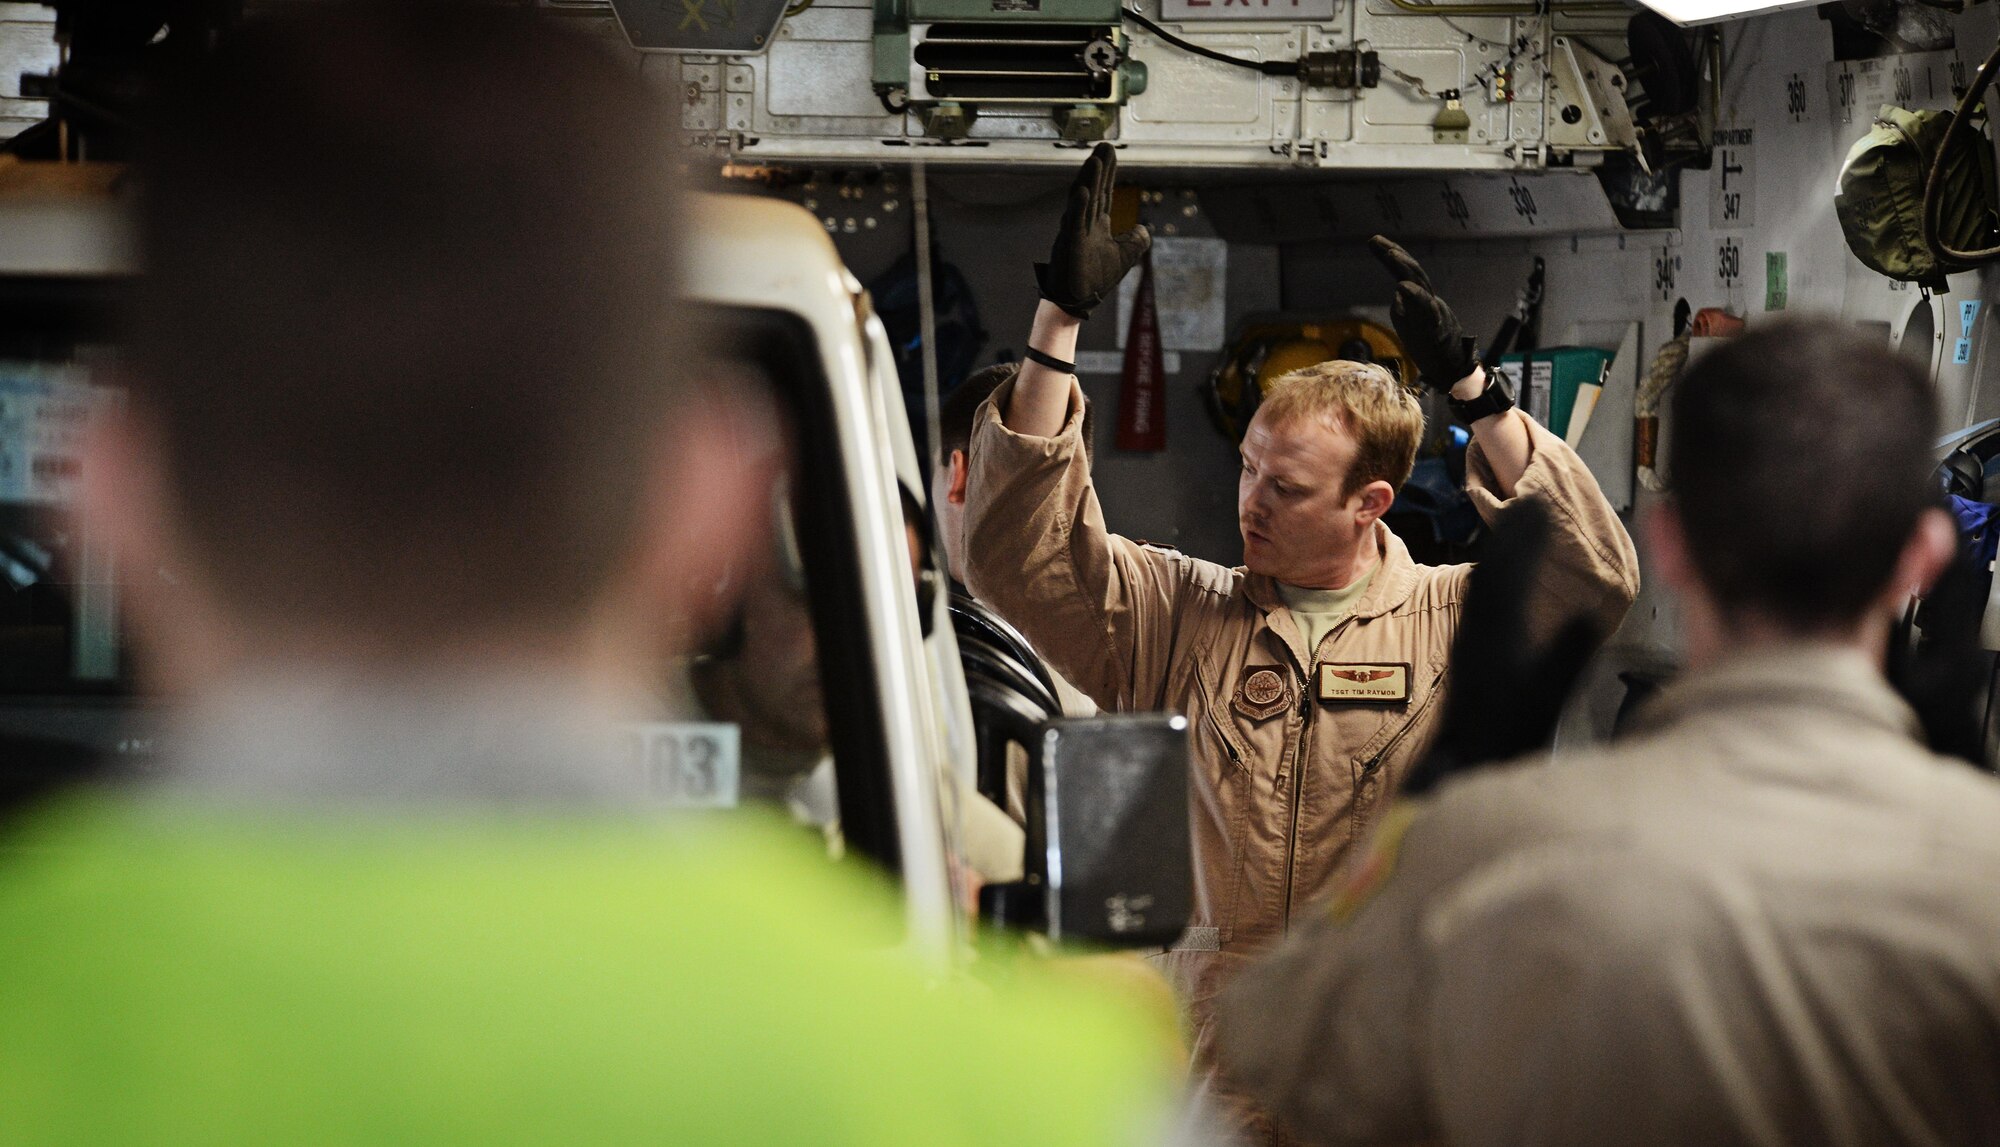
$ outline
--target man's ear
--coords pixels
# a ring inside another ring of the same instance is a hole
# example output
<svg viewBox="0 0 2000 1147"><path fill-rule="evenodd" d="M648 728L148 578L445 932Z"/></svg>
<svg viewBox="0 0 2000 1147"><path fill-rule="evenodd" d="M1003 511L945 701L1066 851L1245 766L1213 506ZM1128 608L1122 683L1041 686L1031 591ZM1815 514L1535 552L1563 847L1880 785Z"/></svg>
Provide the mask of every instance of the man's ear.
<svg viewBox="0 0 2000 1147"><path fill-rule="evenodd" d="M95 413L85 433L74 514L79 530L103 544L130 569L155 569L165 560L161 512L165 502L161 459L156 445L132 412L107 407Z"/></svg>
<svg viewBox="0 0 2000 1147"><path fill-rule="evenodd" d="M966 500L966 493L969 476L969 464L965 450L953 449L949 457L950 475L950 483L945 495L947 500L954 505L963 505Z"/></svg>
<svg viewBox="0 0 2000 1147"><path fill-rule="evenodd" d="M1641 514L1641 530L1652 567L1665 585L1681 595L1700 588L1687 542L1684 527L1676 509L1670 502L1650 507Z"/></svg>
<svg viewBox="0 0 2000 1147"><path fill-rule="evenodd" d="M1934 508L1924 511L1905 543L1884 596L1892 611L1899 613L1910 595L1927 595L1953 559L1959 542L1959 533L1951 516L1942 509Z"/></svg>
<svg viewBox="0 0 2000 1147"><path fill-rule="evenodd" d="M139 675L150 689L173 694L199 687L225 673L235 653L235 630L208 592L204 572L197 568L179 533L161 443L137 401L124 408L102 407L92 415L83 440L77 496L71 511L78 532L115 557L123 610L133 639Z"/></svg>
<svg viewBox="0 0 2000 1147"><path fill-rule="evenodd" d="M744 578L756 564L767 559L773 533L773 483L783 471L782 440L774 413L764 401L739 394L710 395L684 405L666 432L655 457L636 558L639 596L658 612L657 626L664 640L663 656L681 653L725 621L740 599Z"/></svg>
<svg viewBox="0 0 2000 1147"><path fill-rule="evenodd" d="M1395 488L1385 481L1377 480L1366 484L1354 497L1358 502L1356 514L1358 522L1363 525L1371 524L1385 514L1395 500Z"/></svg>

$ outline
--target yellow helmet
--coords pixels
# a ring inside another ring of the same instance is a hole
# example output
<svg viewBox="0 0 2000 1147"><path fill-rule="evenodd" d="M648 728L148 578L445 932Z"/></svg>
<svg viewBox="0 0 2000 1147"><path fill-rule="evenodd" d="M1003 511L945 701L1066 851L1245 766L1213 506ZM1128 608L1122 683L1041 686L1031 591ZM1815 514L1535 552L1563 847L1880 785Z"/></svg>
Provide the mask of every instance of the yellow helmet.
<svg viewBox="0 0 2000 1147"><path fill-rule="evenodd" d="M1337 353L1331 350L1326 343L1318 339L1295 338L1278 340L1270 345L1255 368L1255 376L1260 380L1274 380L1293 371L1316 365L1335 357Z"/></svg>
<svg viewBox="0 0 2000 1147"><path fill-rule="evenodd" d="M1405 385L1415 385L1416 373L1392 330L1364 319L1352 318L1323 323L1267 322L1249 324L1211 373L1203 389L1211 416L1222 433L1238 442L1271 384L1287 373L1334 359L1373 362L1389 368Z"/></svg>

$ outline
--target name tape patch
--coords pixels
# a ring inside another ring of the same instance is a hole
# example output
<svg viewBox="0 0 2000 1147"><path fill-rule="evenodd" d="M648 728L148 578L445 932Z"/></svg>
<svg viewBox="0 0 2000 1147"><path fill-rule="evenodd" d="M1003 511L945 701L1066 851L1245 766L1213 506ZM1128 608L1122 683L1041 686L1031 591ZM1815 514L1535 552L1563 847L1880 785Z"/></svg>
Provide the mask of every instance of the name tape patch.
<svg viewBox="0 0 2000 1147"><path fill-rule="evenodd" d="M1319 666L1318 697L1321 702L1392 704L1406 703L1410 698L1411 663L1330 663Z"/></svg>

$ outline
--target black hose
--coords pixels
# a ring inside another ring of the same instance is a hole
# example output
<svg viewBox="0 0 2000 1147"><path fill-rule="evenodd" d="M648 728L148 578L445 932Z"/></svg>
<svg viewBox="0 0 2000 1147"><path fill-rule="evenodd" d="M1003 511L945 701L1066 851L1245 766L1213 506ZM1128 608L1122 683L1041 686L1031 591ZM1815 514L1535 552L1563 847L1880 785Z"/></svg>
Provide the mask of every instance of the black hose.
<svg viewBox="0 0 2000 1147"><path fill-rule="evenodd" d="M1257 61L1240 58L1193 43L1167 31L1151 19L1132 9L1122 9L1123 14L1155 36L1180 49L1206 58L1271 75L1297 75L1299 66L1298 61L1287 60L1273 61Z"/></svg>

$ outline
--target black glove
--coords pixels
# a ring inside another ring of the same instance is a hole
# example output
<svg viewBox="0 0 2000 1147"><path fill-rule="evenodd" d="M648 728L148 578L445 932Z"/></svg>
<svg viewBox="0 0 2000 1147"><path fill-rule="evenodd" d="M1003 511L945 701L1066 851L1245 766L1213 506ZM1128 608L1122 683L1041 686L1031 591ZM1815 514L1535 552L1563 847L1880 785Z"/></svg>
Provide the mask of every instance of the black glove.
<svg viewBox="0 0 2000 1147"><path fill-rule="evenodd" d="M1398 283L1391 309L1393 324L1404 349L1417 366L1423 382L1442 392L1448 392L1456 383L1470 375L1478 364L1476 340L1466 335L1454 311L1434 294L1424 269L1399 244L1379 234L1368 241L1371 251Z"/></svg>
<svg viewBox="0 0 2000 1147"><path fill-rule="evenodd" d="M1900 642L1891 652L1888 665L1890 681L1916 712L1931 750L1942 755L1959 757L1983 769L1993 769L1984 740L1984 704L1993 675L1993 657L1980 646L1979 635L1986 602L1986 581L1962 546L1957 556L1922 602L1915 617L1920 634L1914 642Z"/></svg>
<svg viewBox="0 0 2000 1147"><path fill-rule="evenodd" d="M1087 319L1093 309L1107 297L1150 247L1150 234L1143 224L1120 234L1112 234L1110 219L1116 172L1116 153L1110 144L1100 143L1083 165L1070 190L1064 216L1047 263L1034 264L1041 297L1080 319Z"/></svg>
<svg viewBox="0 0 2000 1147"><path fill-rule="evenodd" d="M1531 647L1528 629L1529 602L1538 589L1535 576L1545 557L1553 527L1547 507L1534 498L1522 498L1496 521L1485 555L1472 574L1453 645L1449 688L1437 741L1404 782L1404 794L1420 795L1451 775L1483 764L1511 759L1550 745L1567 699L1601 638L1588 617L1572 618L1544 650Z"/></svg>

